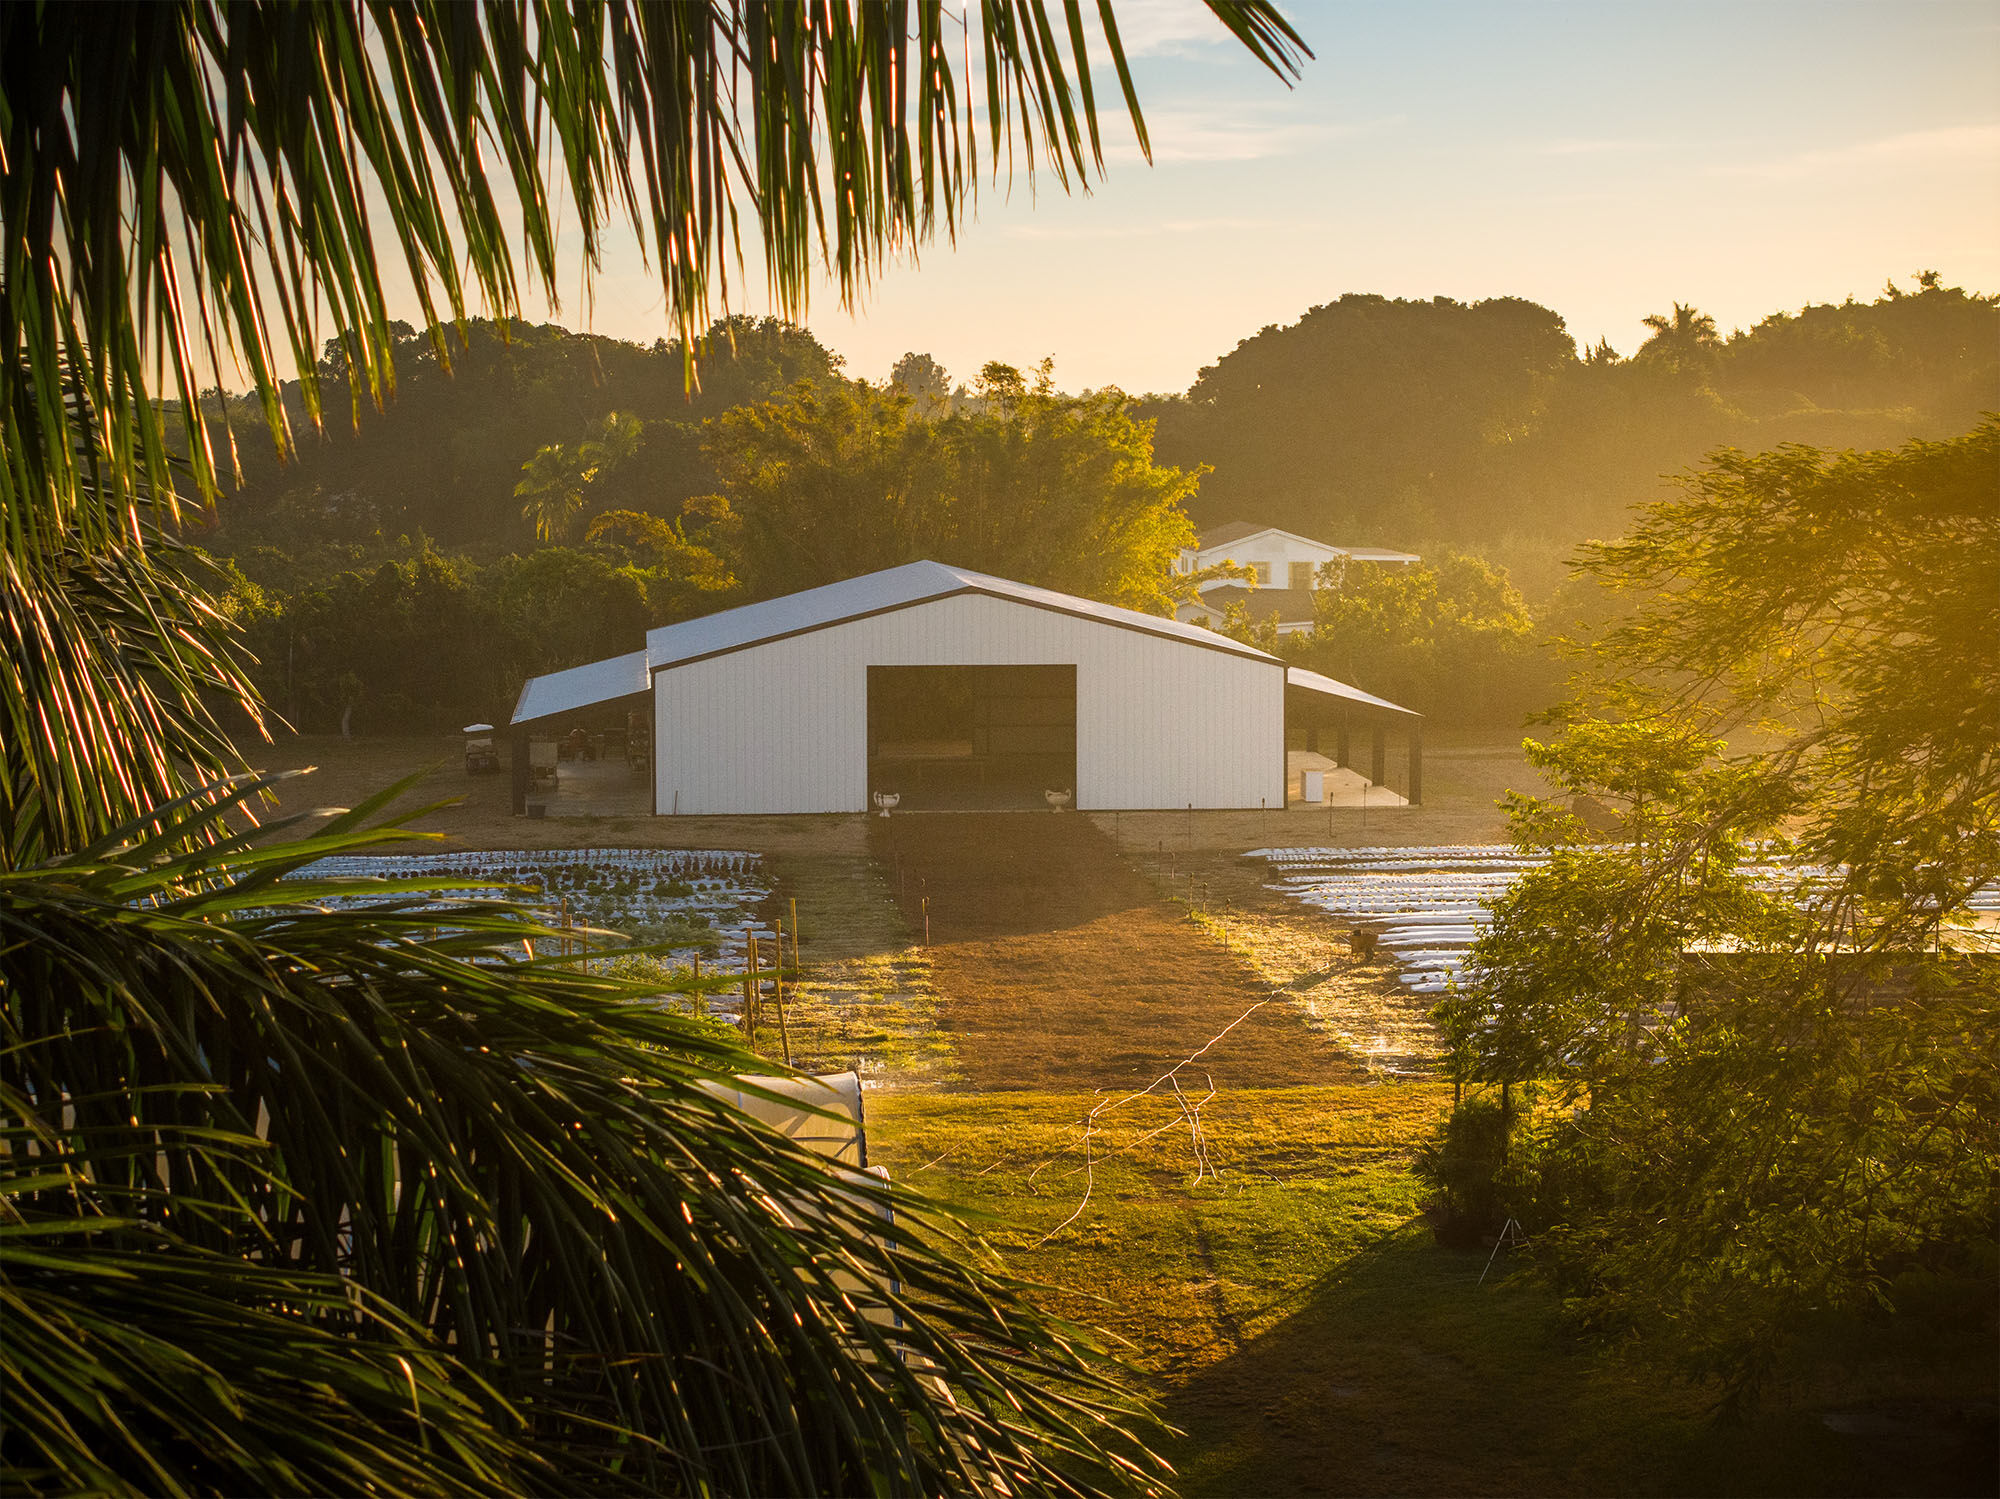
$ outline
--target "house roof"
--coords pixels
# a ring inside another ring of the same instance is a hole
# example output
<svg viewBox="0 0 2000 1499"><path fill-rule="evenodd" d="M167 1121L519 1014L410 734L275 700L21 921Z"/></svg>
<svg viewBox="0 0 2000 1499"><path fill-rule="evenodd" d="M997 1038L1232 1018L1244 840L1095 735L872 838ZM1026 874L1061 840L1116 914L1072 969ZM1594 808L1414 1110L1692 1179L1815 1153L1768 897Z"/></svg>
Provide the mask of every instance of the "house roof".
<svg viewBox="0 0 2000 1499"><path fill-rule="evenodd" d="M1197 539L1197 549L1204 550L1260 534L1273 528L1243 521L1232 521L1200 533Z"/></svg>
<svg viewBox="0 0 2000 1499"><path fill-rule="evenodd" d="M1286 688L1308 692L1337 700L1344 706L1356 707L1372 713L1412 719L1422 718L1421 714L1321 674L1297 667L1288 667L1286 671Z"/></svg>
<svg viewBox="0 0 2000 1499"><path fill-rule="evenodd" d="M920 561L652 630L647 637L648 670L653 671L957 594L977 593L1256 659L1275 660L1264 652L1193 625L931 561Z"/></svg>
<svg viewBox="0 0 2000 1499"><path fill-rule="evenodd" d="M978 594L1171 639L1186 644L1277 665L1276 657L1206 628L930 561L920 561L651 630L643 650L531 679L524 685L511 721L516 724L647 692L653 672L950 596Z"/></svg>
<svg viewBox="0 0 2000 1499"><path fill-rule="evenodd" d="M1416 563L1422 560L1420 555L1378 547L1349 547L1337 548L1346 553L1351 560L1405 563Z"/></svg>
<svg viewBox="0 0 2000 1499"><path fill-rule="evenodd" d="M1252 619L1274 618L1286 623L1311 621L1314 617L1313 590L1267 587L1252 588L1239 584L1222 584L1200 594L1201 602L1219 613L1235 603L1245 604Z"/></svg>
<svg viewBox="0 0 2000 1499"><path fill-rule="evenodd" d="M1287 531L1277 527L1240 521L1233 521L1198 534L1196 552L1205 552L1264 535L1280 536L1313 547L1344 555L1352 560L1383 562L1412 563L1422 561L1419 555L1379 547L1337 545Z"/></svg>

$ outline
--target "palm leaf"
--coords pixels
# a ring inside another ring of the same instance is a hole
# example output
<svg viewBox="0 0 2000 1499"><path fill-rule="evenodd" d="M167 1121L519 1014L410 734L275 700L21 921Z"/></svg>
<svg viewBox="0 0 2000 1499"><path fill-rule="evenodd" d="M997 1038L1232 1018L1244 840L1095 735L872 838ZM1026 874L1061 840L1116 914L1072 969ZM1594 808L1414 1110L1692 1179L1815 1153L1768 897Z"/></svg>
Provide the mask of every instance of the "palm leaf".
<svg viewBox="0 0 2000 1499"><path fill-rule="evenodd" d="M573 212L589 268L614 226L634 229L657 267L669 319L690 342L726 293L740 210L754 212L778 306L802 311L814 263L826 262L850 302L889 255L955 226L977 185L977 147L951 36L963 24L938 0L846 7L781 0L712 0L646 7L619 0L499 0L476 7L431 0L300 7L258 0L107 0L89 7L9 6L0 16L0 256L0 396L8 457L0 478L15 539L52 546L74 528L99 541L119 523L84 491L89 467L114 496L171 489L158 397L196 412L202 387L233 360L262 395L266 421L286 441L277 381L290 365L317 420L316 354L325 336L340 339L355 376L349 389L379 399L393 384L380 256L399 257L430 326L478 301L500 315L516 310L524 279L556 295L558 219ZM1042 0L992 0L978 11L989 147L1080 186L1102 165L1089 44L1076 0L1064 0L1062 46ZM1224 27L1277 75L1294 73L1308 49L1268 0L1207 0ZM1145 128L1114 16L1100 0L1102 46L1143 147ZM95 419L89 461L80 460L60 418L66 400L80 395ZM204 423L189 426L196 492L211 492L219 459ZM36 494L56 502L14 517L15 501ZM506 194L519 203L516 225L498 207Z"/></svg>
<svg viewBox="0 0 2000 1499"><path fill-rule="evenodd" d="M1112 1387L1069 1332L1034 1312L919 1198L830 1173L700 1088L751 1063L600 972L511 958L534 915L505 905L326 907L342 888L283 878L370 837L363 812L307 838L262 843L221 820L248 807L224 713L255 708L241 664L177 542L187 497L214 494L236 435L201 415L200 388L234 365L247 374L281 449L289 442L279 381L296 369L309 418L321 420L316 354L328 337L345 356L353 402L393 390L381 255L400 255L441 358L444 316L515 311L524 283L555 295L557 222L577 222L588 266L616 224L632 225L656 261L670 321L690 336L727 292L742 207L755 216L779 305L798 312L817 263L851 301L889 255L959 223L977 186L980 121L941 0L872 5L391 0L300 7L271 0L0 6L0 805L0 1188L4 1482L23 1491L578 1490L1082 1492L1158 1473L1126 1437ZM1065 5L1066 54L1041 3L995 0L979 11L989 156L1085 185L1102 150L1081 16ZM1275 72L1295 69L1304 46L1265 0L1209 0L1229 28ZM1109 10L1102 31L1141 145L1145 128Z"/></svg>
<svg viewBox="0 0 2000 1499"><path fill-rule="evenodd" d="M526 906L498 899L439 909L407 900L329 910L331 897L399 892L378 882L275 878L376 840L365 826L248 847L156 816L95 856L0 875L0 974L8 1134L0 1178L8 1219L35 1229L4 1268L6 1293L38 1318L33 1345L8 1345L3 1376L39 1393L35 1462L7 1461L89 1487L110 1463L124 1487L223 1486L208 1461L248 1487L339 1443L324 1430L273 1432L242 1386L329 1359L328 1389L345 1379L379 1391L353 1412L403 1464L431 1424L390 1415L385 1371L396 1358L426 1359L460 1444L428 1453L442 1484L475 1487L530 1452L557 1464L554 1486L766 1493L874 1489L1085 1493L1148 1474L1107 1381L1075 1339L967 1253L950 1221L913 1193L830 1171L701 1087L762 1064L651 1003L645 986L575 966L518 960L521 936L553 935ZM221 1421L234 1401L254 1452L171 1437ZM336 1287L364 1288L375 1319L361 1328ZM336 1469L306 1465L296 1487L347 1487ZM185 1412L166 1399L177 1368L194 1381ZM202 820L238 786L190 803L183 819ZM190 851L136 865L129 854L166 845ZM242 1311L242 1346L224 1343L231 1306ZM102 1371L103 1388L79 1389L77 1370Z"/></svg>

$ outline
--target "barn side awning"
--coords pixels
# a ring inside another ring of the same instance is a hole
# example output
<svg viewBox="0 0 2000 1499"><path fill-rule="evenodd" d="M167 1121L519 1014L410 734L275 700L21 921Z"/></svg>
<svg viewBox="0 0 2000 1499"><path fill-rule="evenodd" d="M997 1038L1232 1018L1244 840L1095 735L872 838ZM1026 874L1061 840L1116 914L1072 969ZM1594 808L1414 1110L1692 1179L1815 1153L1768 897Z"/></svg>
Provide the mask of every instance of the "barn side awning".
<svg viewBox="0 0 2000 1499"><path fill-rule="evenodd" d="M1387 772L1387 731L1392 725L1404 730L1408 750L1406 796L1409 806L1422 804L1422 714L1329 677L1298 667L1286 668L1286 715L1288 728L1296 724L1304 727L1308 749L1320 749L1319 732L1323 726L1335 730L1335 761L1344 766L1351 765L1350 725L1357 723L1368 725L1371 733L1368 779L1375 784L1384 784Z"/></svg>
<svg viewBox="0 0 2000 1499"><path fill-rule="evenodd" d="M1287 667L1286 674L1288 697L1293 690L1330 700L1322 706L1336 707L1360 717L1405 720L1422 719L1421 714L1332 678L1299 667Z"/></svg>
<svg viewBox="0 0 2000 1499"><path fill-rule="evenodd" d="M624 698L645 696L650 690L646 651L642 649L624 655L529 679L524 685L509 723L516 727L578 709L611 703Z"/></svg>

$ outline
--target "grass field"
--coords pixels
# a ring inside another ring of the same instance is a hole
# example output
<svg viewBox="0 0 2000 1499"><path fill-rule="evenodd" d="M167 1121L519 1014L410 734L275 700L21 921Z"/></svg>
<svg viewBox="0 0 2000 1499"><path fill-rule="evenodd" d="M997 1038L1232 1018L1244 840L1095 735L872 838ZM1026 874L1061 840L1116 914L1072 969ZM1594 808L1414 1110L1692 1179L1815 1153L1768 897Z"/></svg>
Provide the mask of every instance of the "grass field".
<svg viewBox="0 0 2000 1499"><path fill-rule="evenodd" d="M1552 1297L1502 1258L1482 1286L1489 1255L1441 1250L1420 1218L1408 1151L1450 1104L1443 1084L1403 1083L1227 1092L1199 1110L1204 1150L1196 1157L1187 1110L1156 1095L1101 1113L1085 1171L1085 1117L1118 1094L891 1095L870 1104L874 1158L968 1213L1013 1273L1044 1284L1047 1305L1106 1332L1176 1435L1160 1436L1185 1495L1873 1495L1985 1493L1976 1453L1937 1444L1839 1436L1807 1410L1778 1411L1745 1425L1720 1428L1709 1419L1710 1393L1669 1379L1637 1355L1602 1349L1569 1332Z"/></svg>

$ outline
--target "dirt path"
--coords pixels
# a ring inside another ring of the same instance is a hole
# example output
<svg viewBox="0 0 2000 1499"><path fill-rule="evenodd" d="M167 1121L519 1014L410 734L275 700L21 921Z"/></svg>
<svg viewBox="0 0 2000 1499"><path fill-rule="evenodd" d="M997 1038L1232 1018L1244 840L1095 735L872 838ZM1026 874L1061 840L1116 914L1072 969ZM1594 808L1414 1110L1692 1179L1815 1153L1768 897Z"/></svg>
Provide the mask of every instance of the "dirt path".
<svg viewBox="0 0 2000 1499"><path fill-rule="evenodd" d="M963 1086L971 1091L1142 1086L1214 1037L1273 989L1157 892L1087 817L1004 815L902 816L872 822L870 846L917 933L928 907L932 979ZM1243 1021L1206 1053L1191 1080L1238 1088L1345 1083L1364 1075L1348 1055L1308 1027L1283 996Z"/></svg>

